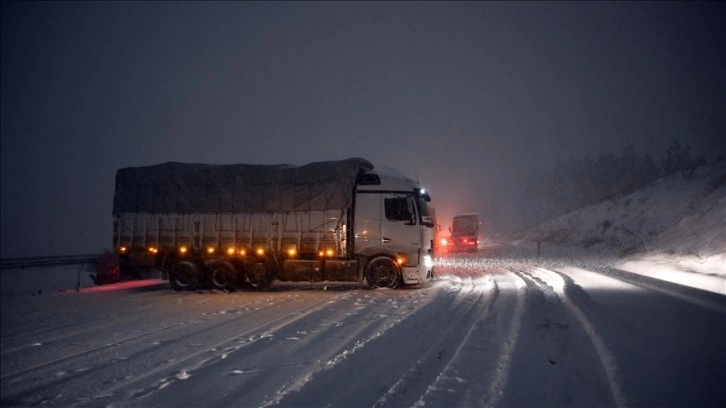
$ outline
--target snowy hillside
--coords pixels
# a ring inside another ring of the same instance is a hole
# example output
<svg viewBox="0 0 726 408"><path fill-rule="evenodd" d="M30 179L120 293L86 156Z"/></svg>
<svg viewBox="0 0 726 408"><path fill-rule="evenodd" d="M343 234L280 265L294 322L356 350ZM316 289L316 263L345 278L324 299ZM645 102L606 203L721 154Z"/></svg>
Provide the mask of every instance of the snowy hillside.
<svg viewBox="0 0 726 408"><path fill-rule="evenodd" d="M650 269L657 269L659 278L726 294L724 283L726 276L726 162L722 161L715 164L700 168L689 178L680 173L656 181L646 188L628 195L577 210L549 221L526 233L516 245L534 251L538 241L542 255L579 252L592 256L614 256L619 258L619 268L652 276ZM667 276L670 272L688 272L690 282ZM709 283L694 284L693 280L705 280Z"/></svg>

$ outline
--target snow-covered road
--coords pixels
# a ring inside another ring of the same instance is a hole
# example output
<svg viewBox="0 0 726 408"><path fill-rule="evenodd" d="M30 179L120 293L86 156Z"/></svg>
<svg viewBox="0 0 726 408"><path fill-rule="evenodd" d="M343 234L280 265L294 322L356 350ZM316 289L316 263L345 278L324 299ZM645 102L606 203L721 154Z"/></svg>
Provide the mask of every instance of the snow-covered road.
<svg viewBox="0 0 726 408"><path fill-rule="evenodd" d="M6 406L317 406L446 406L469 407L494 406L726 406L726 296L654 281L639 282L614 269L502 259L494 260L474 255L444 258L439 264L440 278L425 287L394 290L373 290L352 284L275 284L269 292L204 293L174 293L165 282L150 281L148 286L130 285L73 292L2 296L1 405Z"/></svg>

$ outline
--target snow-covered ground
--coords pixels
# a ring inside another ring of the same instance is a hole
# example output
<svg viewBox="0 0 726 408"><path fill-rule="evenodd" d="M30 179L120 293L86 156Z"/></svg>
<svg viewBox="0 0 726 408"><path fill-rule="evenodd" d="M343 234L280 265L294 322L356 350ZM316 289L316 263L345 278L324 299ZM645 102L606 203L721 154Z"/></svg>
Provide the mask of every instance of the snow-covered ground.
<svg viewBox="0 0 726 408"><path fill-rule="evenodd" d="M448 255L436 261L439 278L424 287L370 290L365 285L332 283L302 284L275 283L268 292L174 292L166 281L151 279L94 287L86 266L1 270L0 406L223 406L346 406L455 406L459 407L508 406L567 407L628 406L641 407L726 406L726 390L723 383L726 366L726 298L724 252L724 199L723 166L703 169L693 180L667 178L634 195L580 210L540 227L512 245L491 246L475 254Z"/></svg>
<svg viewBox="0 0 726 408"><path fill-rule="evenodd" d="M545 223L519 238L515 245L525 253L535 253L538 240L542 256L588 258L607 257L612 266L626 271L726 295L726 160L699 169L689 179L680 174L661 179L644 189L624 197L583 208Z"/></svg>
<svg viewBox="0 0 726 408"><path fill-rule="evenodd" d="M726 303L723 296L603 274L594 269L528 260L496 259L476 254L441 259L440 269L447 274L426 287L397 290L371 290L358 284L274 284L269 292L174 292L166 281L146 280L99 287L2 295L0 406L294 406L570 406L723 406L726 396L722 383L726 360Z"/></svg>

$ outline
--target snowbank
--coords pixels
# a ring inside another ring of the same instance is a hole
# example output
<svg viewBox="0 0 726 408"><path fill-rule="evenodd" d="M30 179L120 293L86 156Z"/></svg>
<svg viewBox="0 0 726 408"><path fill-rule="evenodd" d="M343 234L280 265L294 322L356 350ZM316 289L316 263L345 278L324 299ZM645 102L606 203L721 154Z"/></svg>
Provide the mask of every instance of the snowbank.
<svg viewBox="0 0 726 408"><path fill-rule="evenodd" d="M679 174L658 180L646 188L626 196L583 208L551 220L526 233L513 245L528 252L548 256L611 257L613 266L627 271L719 293L726 294L726 160L700 169L689 178Z"/></svg>

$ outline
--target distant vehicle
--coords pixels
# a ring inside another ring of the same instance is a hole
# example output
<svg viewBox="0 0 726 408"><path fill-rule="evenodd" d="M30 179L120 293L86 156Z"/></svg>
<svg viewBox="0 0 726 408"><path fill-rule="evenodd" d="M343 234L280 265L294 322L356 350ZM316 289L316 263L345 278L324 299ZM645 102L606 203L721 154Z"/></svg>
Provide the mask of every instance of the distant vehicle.
<svg viewBox="0 0 726 408"><path fill-rule="evenodd" d="M451 235L448 244L448 252L474 252L478 251L480 222L477 213L467 213L458 215L453 218L452 226L450 228Z"/></svg>
<svg viewBox="0 0 726 408"><path fill-rule="evenodd" d="M375 168L368 160L353 158L344 160L312 163L303 166L234 164L226 165L167 163L152 166L123 168L117 171L113 210L113 245L118 256L121 273L159 269L175 290L192 290L202 288L233 290L243 285L263 291L276 280L297 282L330 281L366 282L372 287L395 287L401 284L420 284L433 277L433 254L434 224L427 205L431 198L417 182L390 168Z"/></svg>

